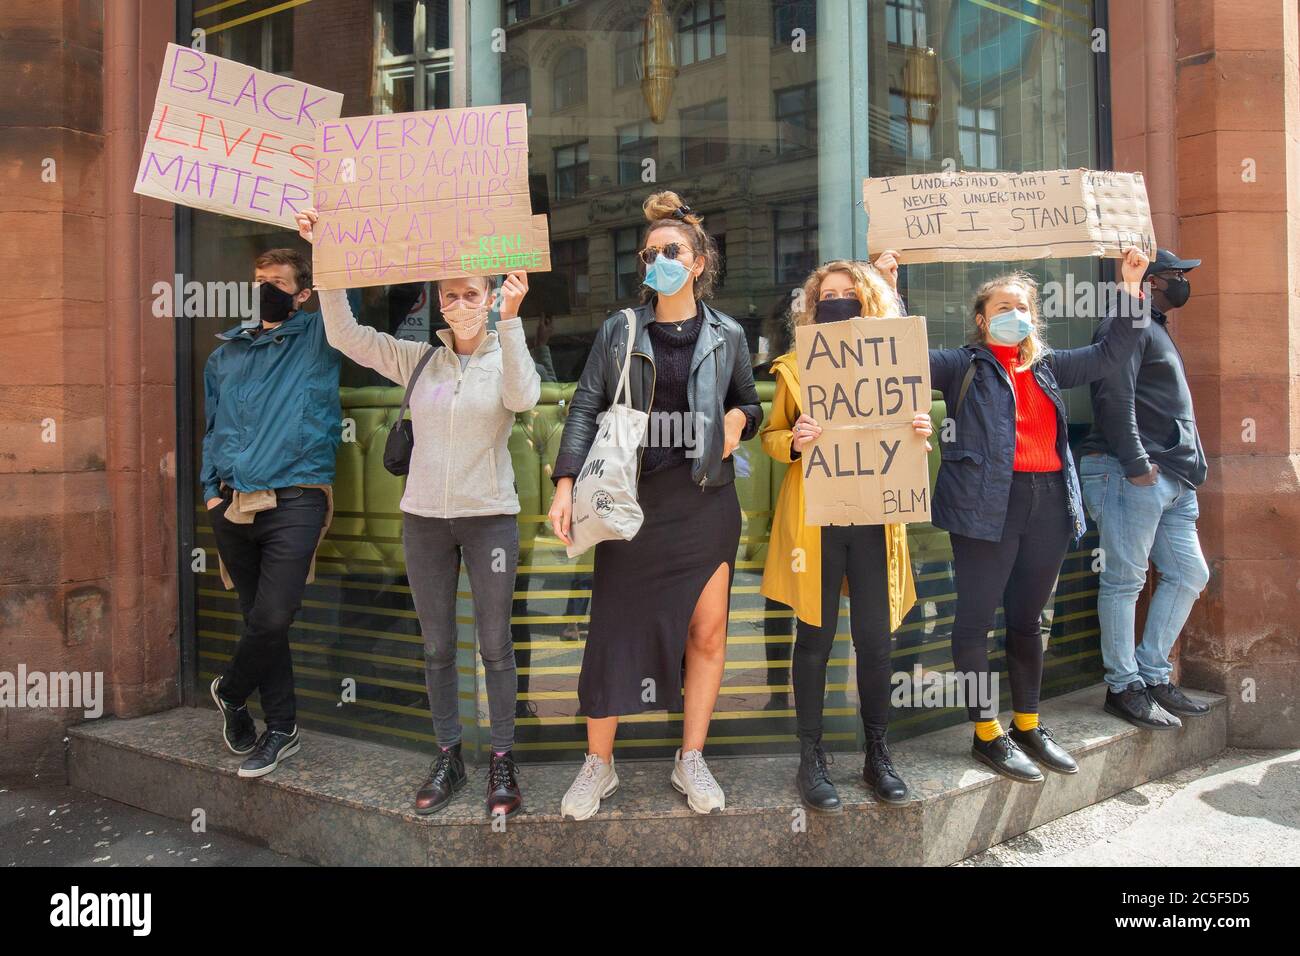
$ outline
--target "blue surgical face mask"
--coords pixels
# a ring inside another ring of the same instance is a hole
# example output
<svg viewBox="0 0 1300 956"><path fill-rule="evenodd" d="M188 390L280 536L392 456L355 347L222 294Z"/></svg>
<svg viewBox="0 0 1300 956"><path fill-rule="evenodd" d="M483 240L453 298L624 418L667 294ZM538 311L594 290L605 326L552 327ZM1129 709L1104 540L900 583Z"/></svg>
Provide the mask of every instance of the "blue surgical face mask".
<svg viewBox="0 0 1300 956"><path fill-rule="evenodd" d="M671 296L679 291L690 278L690 270L676 259L670 259L659 253L653 263L647 269L643 283L660 294Z"/></svg>
<svg viewBox="0 0 1300 956"><path fill-rule="evenodd" d="M1002 345L1017 345L1029 335L1032 329L1032 321L1028 312L1021 310L1013 310L997 315L990 320L988 326L988 335L991 340Z"/></svg>

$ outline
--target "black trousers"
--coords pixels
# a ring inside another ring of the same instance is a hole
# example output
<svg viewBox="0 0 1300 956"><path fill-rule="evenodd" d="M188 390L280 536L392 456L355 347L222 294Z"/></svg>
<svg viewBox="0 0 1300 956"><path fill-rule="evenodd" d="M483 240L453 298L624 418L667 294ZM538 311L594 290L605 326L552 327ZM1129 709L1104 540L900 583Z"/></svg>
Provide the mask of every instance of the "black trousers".
<svg viewBox="0 0 1300 956"><path fill-rule="evenodd" d="M827 666L837 628L841 586L847 575L850 594L850 628L855 651L857 683L863 724L867 734L883 734L888 724L890 707L891 647L889 620L887 568L883 526L822 527L821 532L822 625L817 628L800 619L797 624L792 663L792 679L796 710L798 736L802 742L816 742L822 735Z"/></svg>
<svg viewBox="0 0 1300 956"><path fill-rule="evenodd" d="M955 672L980 691L973 702L968 698L968 716L971 721L995 718L999 708L998 696L992 692L988 646L988 638L999 604L1004 608L1006 658L1014 710L1030 714L1038 711L1043 662L1040 616L1053 590L1073 534L1063 477L1060 471L1043 473L1016 472L1013 477L1005 526L1001 541L993 542L951 533L958 603L952 633L952 650Z"/></svg>
<svg viewBox="0 0 1300 956"><path fill-rule="evenodd" d="M306 579L328 508L324 490L305 488L281 492L276 508L257 513L251 525L228 522L224 516L230 497L209 512L220 555L236 588L244 621L242 634L218 689L223 699L242 705L253 692L258 690L267 727L271 730L291 731L297 722L293 672L288 631L301 605Z"/></svg>

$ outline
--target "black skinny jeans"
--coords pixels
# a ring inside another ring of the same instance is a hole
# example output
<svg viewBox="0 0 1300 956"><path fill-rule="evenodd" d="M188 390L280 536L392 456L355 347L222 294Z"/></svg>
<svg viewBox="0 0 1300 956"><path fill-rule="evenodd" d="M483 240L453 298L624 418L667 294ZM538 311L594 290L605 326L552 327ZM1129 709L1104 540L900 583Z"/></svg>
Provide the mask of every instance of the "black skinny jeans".
<svg viewBox="0 0 1300 956"><path fill-rule="evenodd" d="M244 622L243 632L219 686L221 696L232 703L242 705L253 692L258 690L268 729L289 732L296 724L296 707L289 630L302 601L306 580L327 512L327 497L322 489L302 488L296 496L279 496L276 508L257 513L251 524L231 523L223 515L231 500L227 490L223 502L208 512L221 557L237 591Z"/></svg>
<svg viewBox="0 0 1300 956"><path fill-rule="evenodd" d="M827 665L837 630L841 586L847 574L850 593L850 629L855 650L857 683L863 724L868 735L885 733L889 717L890 703L891 652L886 556L883 526L822 527L821 532L822 625L817 628L800 619L797 625L792 664L792 679L796 710L798 735L802 743L815 743L822 735Z"/></svg>
<svg viewBox="0 0 1300 956"><path fill-rule="evenodd" d="M993 542L951 533L958 603L952 633L952 650L955 672L980 690L973 706L967 706L971 721L994 719L1000 704L991 689L988 637L999 603L1004 607L1006 655L1013 709L1026 714L1038 711L1043 662L1040 616L1054 587L1073 535L1062 472L1015 472L1001 541Z"/></svg>

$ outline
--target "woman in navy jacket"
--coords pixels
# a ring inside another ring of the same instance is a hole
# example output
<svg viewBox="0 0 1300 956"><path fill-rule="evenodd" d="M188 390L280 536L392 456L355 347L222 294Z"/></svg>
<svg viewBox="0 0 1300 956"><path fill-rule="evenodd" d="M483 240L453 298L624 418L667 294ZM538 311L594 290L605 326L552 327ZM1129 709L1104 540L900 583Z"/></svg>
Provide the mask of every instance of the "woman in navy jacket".
<svg viewBox="0 0 1300 956"><path fill-rule="evenodd" d="M1037 719L1043 652L1039 621L1069 546L1083 535L1085 526L1080 487L1067 440L1067 415L1061 391L1104 377L1130 353L1141 335L1140 285L1149 258L1135 248L1124 256L1116 314L1131 320L1110 322L1107 334L1087 347L1052 351L1042 340L1036 280L1021 272L988 281L975 292L972 344L960 348L929 351L932 386L943 392L951 423L939 429L942 461L934 489L932 523L951 534L958 603L952 633L954 668L966 689L969 718L976 723L972 755L1001 774L1022 782L1042 782L1040 764L1058 773L1076 773L1078 765ZM997 718L999 699L990 669L987 637L999 605L1004 607L1007 661L1014 715L1011 731L1004 731ZM896 285L897 257L887 250L875 265Z"/></svg>

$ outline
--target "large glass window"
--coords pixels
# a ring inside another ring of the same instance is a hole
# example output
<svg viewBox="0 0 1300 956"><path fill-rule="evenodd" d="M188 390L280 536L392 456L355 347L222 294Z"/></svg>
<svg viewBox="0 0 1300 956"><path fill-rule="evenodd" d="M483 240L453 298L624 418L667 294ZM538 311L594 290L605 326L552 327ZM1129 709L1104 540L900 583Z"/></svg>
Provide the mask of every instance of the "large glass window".
<svg viewBox="0 0 1300 956"><path fill-rule="evenodd" d="M725 7L722 0L694 0L686 3L678 15L679 47L679 62L683 67L721 55L726 52L726 32Z"/></svg>
<svg viewBox="0 0 1300 956"><path fill-rule="evenodd" d="M1106 166L1097 135L1097 60L1088 47L1094 5L1086 0L866 0L693 0L666 4L659 45L642 43L649 4L624 0L439 0L250 0L194 5L213 52L343 93L347 115L502 102L528 102L532 207L549 215L553 272L532 275L523 313L526 334L545 381L539 407L519 417L510 447L520 500L520 563L511 622L519 672L516 751L521 760L575 759L585 743L575 695L589 612L592 555L571 562L543 519L551 497L550 469L572 392L600 323L640 295L641 201L654 189L674 189L703 214L727 270L710 303L745 327L764 404L773 398L770 361L790 349L791 298L811 269L829 258L865 256L868 221L860 205L861 178L963 168L1044 169ZM432 746L422 655L401 540L401 483L378 463L402 393L379 374L345 361L339 384L345 430L335 488L335 518L291 636L302 724L415 748ZM759 596L770 522L784 472L754 440L745 449L750 474L736 485L745 517L731 601L727 666L709 743L711 752L772 752L795 747L789 671L793 631L791 611ZM1025 267L1044 281L1098 277L1096 260L1039 260L1027 263L949 263L904 266L902 290L910 312L925 316L932 346L957 346L967 340L972 289L997 271ZM908 529L919 602L893 638L895 671L950 669L949 638L955 599L948 537L927 525ZM1050 696L1097 680L1100 672L1091 535L1068 556L1053 604L1043 692ZM198 280L250 279L254 255L276 246L305 247L292 232L197 212L189 215L191 257L176 269ZM194 500L197 541L211 557L195 588L193 618L182 623L196 647L201 686L228 660L240 630L238 601L217 579L214 540L197 489L181 489ZM357 289L350 296L364 324L425 341L442 325L431 283ZM487 745L487 712L467 577L458 587L458 670L467 748L480 757ZM845 603L828 679L826 742L834 749L852 749L861 736ZM672 755L682 716L653 712L620 730L620 754ZM191 409L182 435L196 463L203 430L202 370L223 322L194 320ZM899 738L963 719L956 712L899 710L890 733ZM1084 316L1048 320L1048 339L1056 348L1087 344L1095 324ZM1091 418L1086 388L1068 395L1072 440ZM497 27L506 31L505 54L486 40ZM1004 638L1000 618L991 641L998 662ZM340 703L344 680L355 681L356 700ZM796 27L808 33L805 48L791 43Z"/></svg>

